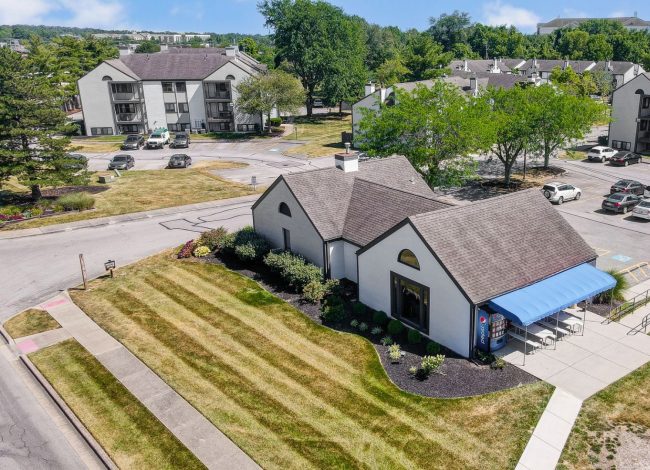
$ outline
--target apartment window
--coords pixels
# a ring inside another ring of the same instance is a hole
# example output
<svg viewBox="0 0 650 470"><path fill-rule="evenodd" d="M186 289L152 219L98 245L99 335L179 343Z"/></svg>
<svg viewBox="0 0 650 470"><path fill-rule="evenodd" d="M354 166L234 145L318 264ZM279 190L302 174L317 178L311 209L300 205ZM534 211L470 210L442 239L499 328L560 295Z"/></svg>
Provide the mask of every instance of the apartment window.
<svg viewBox="0 0 650 470"><path fill-rule="evenodd" d="M429 288L416 282L395 273L391 271L391 293L392 315L403 322L428 334L429 316Z"/></svg>
<svg viewBox="0 0 650 470"><path fill-rule="evenodd" d="M136 104L134 103L117 103L113 106L115 106L115 112L119 114L128 113L135 113L137 109L136 108Z"/></svg>
<svg viewBox="0 0 650 470"><path fill-rule="evenodd" d="M189 111L189 107L188 103L178 103L179 112L182 113L188 113Z"/></svg>
<svg viewBox="0 0 650 470"><path fill-rule="evenodd" d="M127 125L120 125L119 127L120 133L125 134L136 134L140 132L139 126L134 124L129 124Z"/></svg>
<svg viewBox="0 0 650 470"><path fill-rule="evenodd" d="M208 104L208 117L213 118L229 118L231 109L228 102L212 102Z"/></svg>
<svg viewBox="0 0 650 470"><path fill-rule="evenodd" d="M91 134L94 135L112 135L113 133L113 128L111 127L95 127L91 128Z"/></svg>
<svg viewBox="0 0 650 470"><path fill-rule="evenodd" d="M185 82L176 82L176 91L179 92L186 92L186 86Z"/></svg>
<svg viewBox="0 0 650 470"><path fill-rule="evenodd" d="M257 124L238 124L236 129L240 132L255 132L259 130L259 125Z"/></svg>
<svg viewBox="0 0 650 470"><path fill-rule="evenodd" d="M175 123L173 124L168 124L168 130L172 132L177 132L186 131L190 130L190 124L188 123Z"/></svg>
<svg viewBox="0 0 650 470"><path fill-rule="evenodd" d="M291 250L290 232L288 229L282 228L283 234L283 238L284 250L289 251Z"/></svg>
<svg viewBox="0 0 650 470"><path fill-rule="evenodd" d="M176 111L176 104L174 103L165 103L165 109L166 113L175 113Z"/></svg>
<svg viewBox="0 0 650 470"><path fill-rule="evenodd" d="M650 107L650 97L648 96L644 97L643 96L642 104L642 108L646 109Z"/></svg>
<svg viewBox="0 0 650 470"><path fill-rule="evenodd" d="M647 130L648 128L648 121L646 120L641 120L640 125L640 130L643 131Z"/></svg>
<svg viewBox="0 0 650 470"><path fill-rule="evenodd" d="M113 93L133 93L133 84L127 83L113 83L112 82L111 87Z"/></svg>
<svg viewBox="0 0 650 470"><path fill-rule="evenodd" d="M164 93L173 93L174 91L172 82L162 82L162 89Z"/></svg>
<svg viewBox="0 0 650 470"><path fill-rule="evenodd" d="M236 79L235 78L233 75L227 75L226 78L226 80L232 81Z"/></svg>
<svg viewBox="0 0 650 470"><path fill-rule="evenodd" d="M612 143L612 147L616 149L625 150L630 150L631 148L631 142L613 140Z"/></svg>

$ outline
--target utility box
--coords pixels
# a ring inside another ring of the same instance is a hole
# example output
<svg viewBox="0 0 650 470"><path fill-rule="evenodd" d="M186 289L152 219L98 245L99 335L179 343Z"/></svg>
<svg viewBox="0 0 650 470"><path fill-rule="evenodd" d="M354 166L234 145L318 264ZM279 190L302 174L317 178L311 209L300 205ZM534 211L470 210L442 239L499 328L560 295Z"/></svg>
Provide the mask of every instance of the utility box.
<svg viewBox="0 0 650 470"><path fill-rule="evenodd" d="M114 176L112 175L107 175L105 176L99 176L98 179L99 183L105 184L110 183L114 181Z"/></svg>

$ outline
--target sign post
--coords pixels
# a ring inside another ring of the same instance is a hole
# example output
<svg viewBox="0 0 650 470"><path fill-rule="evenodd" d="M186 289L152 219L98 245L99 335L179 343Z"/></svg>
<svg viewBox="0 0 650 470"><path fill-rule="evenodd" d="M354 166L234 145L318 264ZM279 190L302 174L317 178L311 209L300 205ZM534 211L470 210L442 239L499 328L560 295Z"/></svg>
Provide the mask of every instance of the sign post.
<svg viewBox="0 0 650 470"><path fill-rule="evenodd" d="M87 290L87 277L85 263L84 259L83 254L79 254L80 265L83 283L84 286L84 290Z"/></svg>
<svg viewBox="0 0 650 470"><path fill-rule="evenodd" d="M113 271L115 268L116 264L114 260L108 260L108 261L104 263L105 269L106 271L110 271L110 275L112 279L114 277L113 272Z"/></svg>

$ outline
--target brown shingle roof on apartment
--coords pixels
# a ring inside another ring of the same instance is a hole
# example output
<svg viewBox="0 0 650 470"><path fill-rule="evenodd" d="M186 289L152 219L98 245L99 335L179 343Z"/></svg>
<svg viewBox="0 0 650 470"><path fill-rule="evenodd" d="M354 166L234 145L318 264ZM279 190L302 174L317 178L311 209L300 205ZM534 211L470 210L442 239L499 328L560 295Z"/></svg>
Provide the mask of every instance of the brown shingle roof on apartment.
<svg viewBox="0 0 650 470"><path fill-rule="evenodd" d="M205 54L162 53L146 54L139 53L123 56L120 60L142 80L201 80L205 78L228 62L230 58L222 54L215 53Z"/></svg>
<svg viewBox="0 0 650 470"><path fill-rule="evenodd" d="M403 156L394 156L359 163L359 171L346 173L335 167L283 175L282 177L324 240L339 238L343 235L356 180L361 180L411 195L434 199L435 195L419 174ZM402 213L401 220L416 212ZM367 237L360 230L358 241ZM391 200L386 200L384 204L389 205ZM352 232L357 235L356 229L351 228Z"/></svg>
<svg viewBox="0 0 650 470"><path fill-rule="evenodd" d="M411 216L410 221L451 275L475 305L505 293L518 289L578 265L596 259L596 253L550 204L537 189L531 189L462 206Z"/></svg>

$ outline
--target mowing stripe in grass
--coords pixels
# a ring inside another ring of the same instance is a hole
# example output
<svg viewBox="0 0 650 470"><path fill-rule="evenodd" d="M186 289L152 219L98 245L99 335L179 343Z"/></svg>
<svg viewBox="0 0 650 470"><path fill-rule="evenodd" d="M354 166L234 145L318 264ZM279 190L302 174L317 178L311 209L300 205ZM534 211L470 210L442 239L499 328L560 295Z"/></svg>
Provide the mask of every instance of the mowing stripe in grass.
<svg viewBox="0 0 650 470"><path fill-rule="evenodd" d="M347 467L365 467L362 463L354 460L336 443L331 441L308 424L300 421L298 415L291 419L278 419L277 415L293 416L292 412L275 400L261 394L255 394L255 384L232 369L231 365L212 354L190 336L174 327L151 310L134 295L120 288L113 304L125 315L133 317L141 327L153 334L164 344L170 346L183 344L183 348L174 348L177 355L182 358L187 365L195 369L206 379L227 390L237 391L238 395L234 398L252 412L261 423L272 429L282 429L283 433L282 437L285 442L318 467L342 466Z"/></svg>
<svg viewBox="0 0 650 470"><path fill-rule="evenodd" d="M405 421L403 409L388 410L376 404L370 395L357 392L349 387L350 383L337 380L319 369L319 364L306 362L301 356L308 356L308 351L296 354L284 349L278 349L272 339L260 334L256 334L230 310L226 311L220 309L193 292L177 284L171 276L163 279L153 274L144 278L150 285L173 300L181 307L189 310L215 328L220 329L236 342L244 345L246 349L255 353L254 357L263 358L297 383L304 383L313 388L317 388L322 400L335 403L337 407L359 424L362 429L374 433L398 450L403 444L403 434L408 433L415 434L422 445L411 449L411 453L422 463L427 461L431 451L444 452L444 447L450 445L456 450L457 442L451 445L449 440L442 438L440 443L430 440L421 433L422 427L431 423L412 424ZM374 424L377 420L391 421L391 425L388 429L374 430ZM359 382L359 374L353 377L354 382ZM196 285L194 282L185 285Z"/></svg>
<svg viewBox="0 0 650 470"><path fill-rule="evenodd" d="M195 317L186 318L189 313L182 314L183 306L179 303L177 309L171 309L167 313L172 323L186 332L199 334L209 330L214 332L214 339L219 351L232 358L231 365L241 374L245 374L252 370L262 370L267 372L257 382L257 387L281 401L289 408L300 414L308 422L314 421L314 425L322 432L331 433L333 427L341 427L341 432L337 435L343 446L349 447L354 439L369 434L375 435L364 439L369 442L385 442L389 445L387 449L378 449L390 460L398 456L401 465L408 467L418 466L399 450L404 446L402 432L419 434L418 430L411 428L392 420L384 410L366 402L361 395L328 379L327 376L309 367L293 366L289 369L281 366L290 364L294 359L281 357L263 344L267 340L257 341L253 340L241 341L242 335L235 330L219 334L208 319L201 324L193 321ZM426 450L426 457L439 446L431 440ZM296 408L296 402L300 397L304 403L310 403L308 408ZM356 455L361 449L354 445L348 451ZM385 427L390 422L390 430L376 428L383 421ZM427 439L420 434L421 445L426 443ZM232 333L236 334L239 341L235 340ZM365 458L368 454L356 457Z"/></svg>

